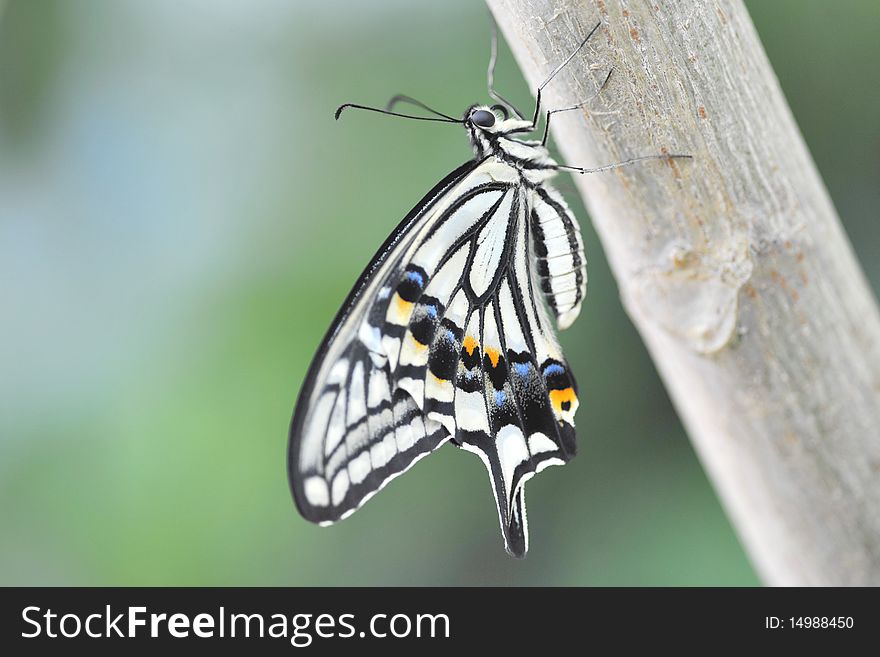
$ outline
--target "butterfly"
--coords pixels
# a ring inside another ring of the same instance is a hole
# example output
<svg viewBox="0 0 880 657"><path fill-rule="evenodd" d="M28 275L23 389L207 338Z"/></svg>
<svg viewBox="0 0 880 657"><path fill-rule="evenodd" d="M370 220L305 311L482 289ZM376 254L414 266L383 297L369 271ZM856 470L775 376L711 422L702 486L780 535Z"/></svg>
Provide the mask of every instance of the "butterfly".
<svg viewBox="0 0 880 657"><path fill-rule="evenodd" d="M598 30L598 23L574 52L539 85L533 117L529 120L492 88L497 49L494 31L488 78L493 105L471 105L460 119L436 111L409 96L395 96L385 110L356 104L342 105L335 114L354 108L420 120L456 123L464 126L475 157L449 174L408 213L375 255L344 302L320 346L302 385L289 431L288 474L296 506L306 519L326 525L349 516L384 486L447 441L478 456L488 469L506 551L522 558L529 549L524 484L548 466L566 464L576 455L575 414L579 405L577 385L556 338L553 324L564 330L577 318L586 292L587 274L581 229L563 198L548 182L561 169L592 173L659 156L648 156L592 170L555 163L546 146L551 115L584 105L546 112L543 140L521 138L537 129L542 90ZM397 102L411 103L435 115L430 117L391 112Z"/></svg>

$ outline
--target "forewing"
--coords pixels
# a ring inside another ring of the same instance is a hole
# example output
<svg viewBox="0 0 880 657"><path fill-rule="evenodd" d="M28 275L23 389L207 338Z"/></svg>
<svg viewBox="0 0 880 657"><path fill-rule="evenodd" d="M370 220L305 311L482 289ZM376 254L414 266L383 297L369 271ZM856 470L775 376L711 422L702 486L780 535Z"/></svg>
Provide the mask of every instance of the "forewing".
<svg viewBox="0 0 880 657"><path fill-rule="evenodd" d="M439 184L407 215L367 267L347 299L320 346L301 389L291 424L288 457L289 480L297 506L304 517L315 522L330 523L352 512L381 487L449 437L441 425L424 417L418 404L393 377L399 356L400 328L393 320L404 316L412 302L402 298L418 292L415 280L405 273L419 247L446 226L453 215L465 230L468 199L476 197L469 193L492 180L478 169L481 163L476 161L463 165ZM442 240L455 240L449 229L432 243L439 246Z"/></svg>

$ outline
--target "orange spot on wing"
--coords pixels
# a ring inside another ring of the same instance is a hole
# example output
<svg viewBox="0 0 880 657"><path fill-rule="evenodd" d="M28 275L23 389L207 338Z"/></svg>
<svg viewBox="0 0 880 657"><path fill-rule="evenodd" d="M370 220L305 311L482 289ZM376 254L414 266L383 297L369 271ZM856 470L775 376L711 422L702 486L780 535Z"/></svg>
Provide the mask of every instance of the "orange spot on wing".
<svg viewBox="0 0 880 657"><path fill-rule="evenodd" d="M394 324L401 326L406 326L412 314L414 304L403 299L396 292L389 306L386 316L386 320Z"/></svg>
<svg viewBox="0 0 880 657"><path fill-rule="evenodd" d="M557 412L571 411L578 400L573 388L569 387L561 390L550 390L549 394L552 405ZM563 409L563 404L568 402L568 408Z"/></svg>
<svg viewBox="0 0 880 657"><path fill-rule="evenodd" d="M498 361L499 361L500 353L495 349L488 346L485 350L486 354L489 358L493 367L497 367Z"/></svg>
<svg viewBox="0 0 880 657"><path fill-rule="evenodd" d="M472 336L468 335L463 339L463 347L467 352L469 356L472 356L474 349L478 347L478 344Z"/></svg>

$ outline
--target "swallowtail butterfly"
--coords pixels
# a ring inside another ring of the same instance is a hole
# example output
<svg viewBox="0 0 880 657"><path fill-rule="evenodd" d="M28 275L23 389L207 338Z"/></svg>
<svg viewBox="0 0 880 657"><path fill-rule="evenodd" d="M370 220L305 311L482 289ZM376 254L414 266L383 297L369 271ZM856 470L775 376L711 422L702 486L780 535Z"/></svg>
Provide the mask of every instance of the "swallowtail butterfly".
<svg viewBox="0 0 880 657"><path fill-rule="evenodd" d="M542 90L598 29L597 24L577 49L539 87L531 121L492 88L497 48L493 33L488 92L498 105L471 105L460 119L438 112L407 96L395 96L385 110L352 104L342 105L335 115L350 107L414 119L462 124L473 148L474 158L449 174L410 211L372 259L342 306L320 346L302 386L290 428L288 470L295 504L306 519L325 525L349 516L387 483L447 441L479 456L489 472L506 549L512 556L524 557L528 546L524 485L532 476L551 465L566 464L576 453L574 417L579 404L576 383L554 334L553 319L561 330L571 325L580 312L587 281L583 242L577 220L549 181L561 168L586 173L614 168L638 160L672 156L648 156L594 169L558 165L545 148L551 114L584 105L547 112L543 140L521 139L538 128ZM435 115L428 117L392 112L397 102L411 103Z"/></svg>

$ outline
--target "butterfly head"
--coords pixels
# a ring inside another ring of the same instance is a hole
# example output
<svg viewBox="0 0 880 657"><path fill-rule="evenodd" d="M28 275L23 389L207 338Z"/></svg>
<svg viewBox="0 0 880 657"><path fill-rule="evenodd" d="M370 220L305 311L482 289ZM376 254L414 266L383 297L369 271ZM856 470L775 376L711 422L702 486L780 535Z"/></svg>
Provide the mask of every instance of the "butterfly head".
<svg viewBox="0 0 880 657"><path fill-rule="evenodd" d="M478 158L494 152L505 149L504 144L498 137L507 137L518 133L531 132L534 128L530 121L523 119L518 116L511 116L508 110L504 105L472 105L464 113L463 122L474 150ZM541 158L546 156L546 150L542 147L533 148L534 154L529 154L525 159ZM523 152L521 148L518 155L522 157Z"/></svg>
<svg viewBox="0 0 880 657"><path fill-rule="evenodd" d="M475 131L492 134L503 134L522 127L529 123L517 118L511 118L508 110L504 105L497 104L495 105L472 105L466 111L463 117L464 123L470 133Z"/></svg>

